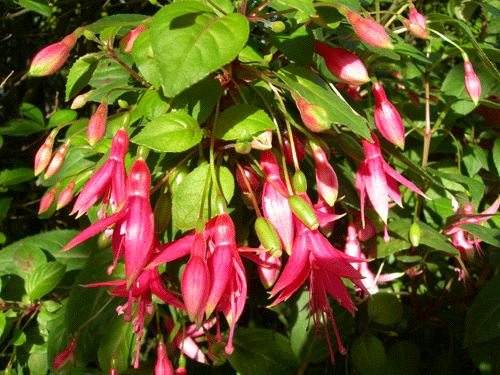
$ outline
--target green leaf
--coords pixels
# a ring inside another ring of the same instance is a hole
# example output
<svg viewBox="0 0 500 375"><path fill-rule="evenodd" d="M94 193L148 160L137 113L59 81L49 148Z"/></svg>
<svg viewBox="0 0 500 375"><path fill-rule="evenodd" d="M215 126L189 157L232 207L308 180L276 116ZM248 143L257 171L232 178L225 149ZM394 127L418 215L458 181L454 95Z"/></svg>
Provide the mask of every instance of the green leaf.
<svg viewBox="0 0 500 375"><path fill-rule="evenodd" d="M16 250L12 259L14 265L17 271L17 274L26 279L26 275L33 273L36 268L42 264L47 263L47 259L45 253L39 248L35 246L31 245L26 245L21 247Z"/></svg>
<svg viewBox="0 0 500 375"><path fill-rule="evenodd" d="M238 328L235 332L233 341L234 351L228 358L231 365L237 372L243 375L277 374L296 374L299 367L299 362L291 348L289 339L282 335L271 330L256 328Z"/></svg>
<svg viewBox="0 0 500 375"><path fill-rule="evenodd" d="M477 367L483 375L496 375L500 373L500 338L496 338L494 339L482 342L480 344L476 344L472 345L467 348L470 356L473 361Z"/></svg>
<svg viewBox="0 0 500 375"><path fill-rule="evenodd" d="M39 108L32 104L28 103L22 103L20 107L20 111L23 115L24 116L34 121L40 125L43 126L45 125L45 119L42 112Z"/></svg>
<svg viewBox="0 0 500 375"><path fill-rule="evenodd" d="M34 174L33 169L29 168L19 168L11 170L4 170L0 172L0 185L5 185L9 186L11 185L15 185L34 179Z"/></svg>
<svg viewBox="0 0 500 375"><path fill-rule="evenodd" d="M53 113L49 120L48 128L52 128L72 121L76 119L79 113L75 111L70 109L63 109L57 111Z"/></svg>
<svg viewBox="0 0 500 375"><path fill-rule="evenodd" d="M156 61L149 56L149 51L151 47L150 36L150 29L147 29L138 36L134 42L132 49L132 56L140 72L144 79L158 89L160 88L160 77L157 66Z"/></svg>
<svg viewBox="0 0 500 375"><path fill-rule="evenodd" d="M142 115L149 119L153 119L158 117L162 115L168 104L167 98L163 97L159 91L153 90L148 90L141 96L139 101L137 105L138 112Z"/></svg>
<svg viewBox="0 0 500 375"><path fill-rule="evenodd" d="M2 336L6 325L6 318L3 312L4 311L0 311L0 337Z"/></svg>
<svg viewBox="0 0 500 375"><path fill-rule="evenodd" d="M42 297L54 289L63 278L66 270L66 266L58 262L47 262L36 267L32 273L27 275L25 285L26 291L29 296L31 301L33 301Z"/></svg>
<svg viewBox="0 0 500 375"><path fill-rule="evenodd" d="M52 12L50 7L45 0L14 0L14 2L23 7L30 10L40 14L41 15L45 17L50 17L52 16Z"/></svg>
<svg viewBox="0 0 500 375"><path fill-rule="evenodd" d="M181 112L171 112L151 120L132 140L132 142L152 149L161 152L183 152L198 144L202 138L202 131L196 121L192 117L185 113Z"/></svg>
<svg viewBox="0 0 500 375"><path fill-rule="evenodd" d="M12 197L7 197L3 198L0 198L0 222L4 220L6 218L9 208L10 210L10 205L13 199Z"/></svg>
<svg viewBox="0 0 500 375"><path fill-rule="evenodd" d="M10 339L8 344L10 345L19 346L23 345L26 341L26 335L23 331L19 329L15 329L13 335L14 336Z"/></svg>
<svg viewBox="0 0 500 375"><path fill-rule="evenodd" d="M432 61L425 56L422 52L413 46L409 44L403 43L399 43L395 45L394 51L404 56L420 61L424 63L432 63Z"/></svg>
<svg viewBox="0 0 500 375"><path fill-rule="evenodd" d="M251 140L252 135L258 134L267 130L271 130L275 128L274 124L267 114L262 110L252 105L238 104L230 107L221 113L220 117L214 132L216 138L226 140Z"/></svg>
<svg viewBox="0 0 500 375"><path fill-rule="evenodd" d="M416 223L419 225L421 232L420 245L424 245L428 246L431 250L443 251L447 253L455 256L460 257L460 253L458 249L448 242L447 238L441 234L433 228L428 225L420 221Z"/></svg>
<svg viewBox="0 0 500 375"><path fill-rule="evenodd" d="M312 63L312 59L315 47L314 40L315 40L310 30L304 27L300 27L290 35L281 35L283 34L270 33L269 37L272 44L282 52L283 52L286 57L297 64L302 66L306 66Z"/></svg>
<svg viewBox="0 0 500 375"><path fill-rule="evenodd" d="M471 234L481 240L487 243L496 247L500 247L500 230L493 228L488 228L481 225L476 224L472 224L464 224L460 226L460 228Z"/></svg>
<svg viewBox="0 0 500 375"><path fill-rule="evenodd" d="M492 340L500 337L500 295L498 292L500 289L500 274L497 274L483 288L475 298L467 312L465 330L464 347Z"/></svg>
<svg viewBox="0 0 500 375"><path fill-rule="evenodd" d="M429 168L428 171L433 174L443 179L457 183L464 187L470 194L475 204L479 203L484 193L485 186L482 182L472 178L458 174L447 173L437 170Z"/></svg>
<svg viewBox="0 0 500 375"><path fill-rule="evenodd" d="M99 59L95 58L96 54L92 53L93 54L88 54L81 57L73 64L68 75L66 85L66 91L65 100L67 101L77 95L84 87L88 85L96 69L99 64Z"/></svg>
<svg viewBox="0 0 500 375"><path fill-rule="evenodd" d="M196 168L185 177L179 185L172 201L172 219L175 226L182 230L189 230L194 228L199 217L205 182L209 173L209 166L206 164ZM219 168L217 177L223 194L225 199L229 204L234 192L234 178L232 173L225 167ZM203 210L204 219L207 221L218 213L215 204L216 194L213 180L209 187L209 191L207 195L204 199Z"/></svg>
<svg viewBox="0 0 500 375"><path fill-rule="evenodd" d="M105 373L109 373L111 366L110 358L116 358L116 361L118 373L122 373L129 368L129 365L131 361L131 355L135 348L134 331L133 333L134 325L130 322L126 322L122 316L116 315L107 327L106 334L99 343L98 356L100 367Z"/></svg>
<svg viewBox="0 0 500 375"><path fill-rule="evenodd" d="M377 240L376 254L376 258L384 258L392 254L405 250L409 249L411 246L407 240L399 238L393 238L392 236L389 242L385 242L382 237L378 236L376 240Z"/></svg>
<svg viewBox="0 0 500 375"><path fill-rule="evenodd" d="M167 97L173 97L219 68L235 59L246 43L249 33L249 25L247 19L239 13L231 13L219 18L209 6L195 2L184 1L170 4L162 8L153 18L150 37L156 62L160 73L162 86L164 93Z"/></svg>
<svg viewBox="0 0 500 375"><path fill-rule="evenodd" d="M46 342L40 345L38 344L33 344L31 347L28 360L28 367L30 370L30 375L46 375L49 369L47 358L48 345Z"/></svg>
<svg viewBox="0 0 500 375"><path fill-rule="evenodd" d="M323 108L327 111L330 122L346 125L355 132L367 139L371 139L368 127L367 121L357 113L339 96L332 92L325 82L317 75L308 69L294 66L282 68L278 73L285 83L298 92L298 94L309 102Z"/></svg>
<svg viewBox="0 0 500 375"><path fill-rule="evenodd" d="M494 143L494 145L492 151L492 155L495 166L498 174L500 175L500 138L497 138Z"/></svg>
<svg viewBox="0 0 500 375"><path fill-rule="evenodd" d="M312 0L274 0L271 2L271 6L275 3L279 3L279 4L287 6L287 7L299 10L309 16L316 16L316 12Z"/></svg>
<svg viewBox="0 0 500 375"><path fill-rule="evenodd" d="M38 123L29 119L21 118L16 118L8 121L0 127L0 135L19 136L25 136L33 134L44 130L44 127Z"/></svg>
<svg viewBox="0 0 500 375"><path fill-rule="evenodd" d="M475 2L479 5L497 17L500 16L500 9L490 4L483 2Z"/></svg>
<svg viewBox="0 0 500 375"><path fill-rule="evenodd" d="M87 159L89 155L88 149L81 147L70 147L68 151L63 164L60 170L54 175L46 180L42 180L41 183L42 186L54 186L58 182L70 176L76 175L80 172L94 165L95 163Z"/></svg>
<svg viewBox="0 0 500 375"><path fill-rule="evenodd" d="M148 16L137 14L118 14L102 18L88 26L85 27L96 34L100 34L100 33L111 25L116 26L120 26L124 29L118 35L124 35L133 28L136 28L141 22L145 20Z"/></svg>

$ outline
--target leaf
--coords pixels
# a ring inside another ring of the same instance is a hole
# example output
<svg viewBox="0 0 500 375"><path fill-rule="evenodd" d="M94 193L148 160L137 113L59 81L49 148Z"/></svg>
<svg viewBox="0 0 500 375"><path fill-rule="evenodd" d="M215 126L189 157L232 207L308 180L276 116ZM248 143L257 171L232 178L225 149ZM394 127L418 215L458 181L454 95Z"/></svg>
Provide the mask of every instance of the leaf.
<svg viewBox="0 0 500 375"><path fill-rule="evenodd" d="M29 168L19 168L11 170L4 170L0 172L0 185L5 185L9 186L11 185L15 185L34 179L34 174L33 169Z"/></svg>
<svg viewBox="0 0 500 375"><path fill-rule="evenodd" d="M441 234L433 228L428 225L424 223L419 221L417 223L421 230L420 245L424 245L428 246L431 250L443 251L447 253L455 256L460 258L460 253L458 249L448 242L447 238Z"/></svg>
<svg viewBox="0 0 500 375"><path fill-rule="evenodd" d="M52 128L72 121L77 118L78 114L79 113L74 110L68 109L63 109L57 111L53 113L49 120L48 128Z"/></svg>
<svg viewBox="0 0 500 375"><path fill-rule="evenodd" d="M433 174L443 179L459 183L462 186L469 192L476 205L479 203L484 193L485 186L482 182L472 178L458 174L447 173L433 169L429 168L428 171Z"/></svg>
<svg viewBox="0 0 500 375"><path fill-rule="evenodd" d="M216 138L226 140L251 140L251 136L265 131L274 129L275 127L268 115L262 110L252 105L238 104L230 107L221 113L220 117L214 132Z"/></svg>
<svg viewBox="0 0 500 375"><path fill-rule="evenodd" d="M132 140L132 142L152 149L161 152L183 152L198 144L202 138L202 131L197 123L192 117L185 113L181 112L171 112L151 120Z"/></svg>
<svg viewBox="0 0 500 375"><path fill-rule="evenodd" d="M464 224L460 226L460 228L471 234L481 240L487 243L496 247L500 247L500 230L493 228L488 228L481 225L468 223L470 224Z"/></svg>
<svg viewBox="0 0 500 375"><path fill-rule="evenodd" d="M355 132L367 139L371 139L368 127L367 121L357 113L339 96L333 93L322 79L312 71L301 67L291 66L281 69L278 73L279 77L288 85L299 93L299 95L311 103L323 108L327 111L330 122L346 125Z"/></svg>
<svg viewBox="0 0 500 375"><path fill-rule="evenodd" d="M269 37L272 44L282 52L283 52L286 57L300 66L306 66L311 64L315 46L314 41L314 37L311 32L311 31L304 27L300 27L290 35L285 35L273 33L270 33Z"/></svg>
<svg viewBox="0 0 500 375"><path fill-rule="evenodd" d="M497 17L500 16L500 9L490 4L483 2L475 2L479 5Z"/></svg>
<svg viewBox="0 0 500 375"><path fill-rule="evenodd" d="M65 100L67 101L77 95L84 87L88 85L90 80L99 64L99 59L95 58L96 54L92 53L93 54L88 54L81 57L73 64L68 75L66 85L66 89Z"/></svg>
<svg viewBox="0 0 500 375"><path fill-rule="evenodd" d="M247 19L239 13L231 13L219 18L210 7L196 2L185 1L169 4L162 8L153 18L150 37L156 62L160 72L162 88L166 97L173 97L214 71L234 60L245 45L249 34L249 25Z"/></svg>
<svg viewBox="0 0 500 375"><path fill-rule="evenodd" d="M271 330L256 328L238 328L235 332L233 341L234 351L228 358L231 365L237 372L243 375L277 374L290 374L297 373L299 362L291 348L289 339L282 335Z"/></svg>
<svg viewBox="0 0 500 375"><path fill-rule="evenodd" d="M492 155L495 166L498 174L500 175L500 138L498 138L494 141L494 145L492 151Z"/></svg>
<svg viewBox="0 0 500 375"><path fill-rule="evenodd" d="M272 7L272 3L278 3L286 6L291 8L299 10L309 16L316 16L316 12L312 0L274 0L270 3Z"/></svg>
<svg viewBox="0 0 500 375"><path fill-rule="evenodd" d="M392 236L389 242L385 242L382 237L378 236L377 239L376 258L384 258L392 254L405 250L409 249L411 246L409 241L399 238L393 238Z"/></svg>
<svg viewBox="0 0 500 375"><path fill-rule="evenodd" d="M35 246L31 245L26 245L21 247L16 250L12 259L14 265L17 271L17 274L26 279L26 275L33 273L36 267L48 262L45 253L39 248Z"/></svg>
<svg viewBox="0 0 500 375"><path fill-rule="evenodd" d="M90 25L86 26L86 29L91 30L94 34L99 34L111 25L116 26L122 26L123 30L121 31L120 35L124 35L130 30L138 26L141 22L145 20L148 16L137 14L118 14L102 18L95 22Z"/></svg>
<svg viewBox="0 0 500 375"><path fill-rule="evenodd" d="M141 96L139 101L137 107L139 113L144 116L148 119L153 119L158 117L162 115L168 104L167 98L163 97L159 91L153 90L148 90Z"/></svg>
<svg viewBox="0 0 500 375"><path fill-rule="evenodd" d="M403 42L404 43L399 43L395 45L394 51L404 56L420 61L424 63L432 63L430 59L429 59L419 50L413 46L409 44L407 44Z"/></svg>
<svg viewBox="0 0 500 375"><path fill-rule="evenodd" d="M209 173L209 166L206 164L196 168L187 175L179 185L172 201L172 219L175 226L182 230L189 230L194 228L199 217L205 182ZM232 173L225 167L219 168L217 178L226 202L230 202L234 192L234 178ZM203 215L206 222L216 215L215 202L216 194L213 180L209 186L209 192L204 200L203 209Z"/></svg>
<svg viewBox="0 0 500 375"><path fill-rule="evenodd" d="M45 0L14 0L14 2L25 8L40 14L45 17L50 17L52 16L52 12L50 7Z"/></svg>
<svg viewBox="0 0 500 375"><path fill-rule="evenodd" d="M111 366L110 358L116 358L116 368L120 374L121 373L128 369L131 361L131 355L134 349L135 343L133 330L135 326L130 322L126 322L122 316L116 315L107 327L106 334L99 343L98 356L100 367L105 373L109 373Z"/></svg>
<svg viewBox="0 0 500 375"><path fill-rule="evenodd" d="M4 330L6 326L6 318L3 312L4 311L0 311L0 338L3 334Z"/></svg>
<svg viewBox="0 0 500 375"><path fill-rule="evenodd" d="M13 199L12 197L7 197L3 198L0 198L0 222L2 222L7 216L8 210L10 209L10 205Z"/></svg>
<svg viewBox="0 0 500 375"><path fill-rule="evenodd" d="M25 136L33 134L44 130L44 127L32 120L23 118L16 118L10 120L3 124L0 128L0 135L19 136Z"/></svg>
<svg viewBox="0 0 500 375"><path fill-rule="evenodd" d="M498 292L500 289L500 274L497 274L483 288L475 298L467 313L465 325L465 330L464 347L466 347L495 339L500 337L500 295Z"/></svg>
<svg viewBox="0 0 500 375"><path fill-rule="evenodd" d="M16 328L14 331L13 336L9 341L9 345L19 346L23 345L26 341L26 334L21 330Z"/></svg>
<svg viewBox="0 0 500 375"><path fill-rule="evenodd" d="M25 287L28 295L31 301L34 301L44 296L55 288L63 278L66 270L66 265L56 262L47 262L36 267L33 272L26 277Z"/></svg>
<svg viewBox="0 0 500 375"><path fill-rule="evenodd" d="M45 119L42 112L39 108L34 105L30 103L22 103L20 107L20 112L21 112L23 116L27 117L42 126L46 125L45 124Z"/></svg>
<svg viewBox="0 0 500 375"><path fill-rule="evenodd" d="M28 367L30 370L30 375L46 375L49 369L47 358L48 343L46 342L40 345L38 344L33 344L31 347L28 360Z"/></svg>
<svg viewBox="0 0 500 375"><path fill-rule="evenodd" d="M54 175L48 179L40 181L42 186L54 186L58 182L70 176L76 175L86 169L93 166L95 163L87 159L88 155L88 149L81 147L71 147L68 151L63 164L60 170Z"/></svg>
<svg viewBox="0 0 500 375"><path fill-rule="evenodd" d="M151 47L150 36L150 29L147 29L140 34L136 39L132 47L132 56L140 72L144 79L158 89L160 88L160 77L157 65L155 60L149 56L149 52L148 52Z"/></svg>
<svg viewBox="0 0 500 375"><path fill-rule="evenodd" d="M500 373L500 338L496 338L491 340L472 345L467 347L469 354L471 358L483 375L496 375Z"/></svg>

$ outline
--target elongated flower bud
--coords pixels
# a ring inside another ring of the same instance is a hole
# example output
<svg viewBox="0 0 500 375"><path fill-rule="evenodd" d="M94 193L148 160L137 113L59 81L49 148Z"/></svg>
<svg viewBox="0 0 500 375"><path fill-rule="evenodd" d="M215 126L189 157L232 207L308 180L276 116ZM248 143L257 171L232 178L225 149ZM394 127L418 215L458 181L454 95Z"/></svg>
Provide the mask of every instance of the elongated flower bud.
<svg viewBox="0 0 500 375"><path fill-rule="evenodd" d="M376 102L375 112L374 116L376 125L381 134L389 141L404 150L405 136L404 126L401 117L395 107L388 101L383 88L378 82L375 82L373 86L373 91Z"/></svg>
<svg viewBox="0 0 500 375"><path fill-rule="evenodd" d="M41 200L38 214L41 214L49 210L49 209L52 205L55 199L55 197L59 187L59 183L58 183L47 193L43 196Z"/></svg>
<svg viewBox="0 0 500 375"><path fill-rule="evenodd" d="M278 257L274 256L267 252L263 252L258 254L258 256L262 262L257 264L257 268L260 280L266 290L272 287L276 281L279 275L281 270L282 262L281 256Z"/></svg>
<svg viewBox="0 0 500 375"><path fill-rule="evenodd" d="M130 53L132 50L133 45L136 39L141 33L147 29L147 27L142 24L136 28L127 33L126 35L121 38L119 44L120 52L123 53Z"/></svg>
<svg viewBox="0 0 500 375"><path fill-rule="evenodd" d="M103 138L106 132L107 126L107 116L108 110L107 103L108 99L105 97L94 114L90 119L87 131L88 138L89 144L93 147Z"/></svg>
<svg viewBox="0 0 500 375"><path fill-rule="evenodd" d="M281 256L282 252L281 242L276 230L272 224L269 220L261 217L258 217L255 222L255 230L258 237L262 245L267 252L272 255L276 257Z"/></svg>
<svg viewBox="0 0 500 375"><path fill-rule="evenodd" d="M384 28L379 24L373 20L364 18L358 14L349 10L344 7L339 8L345 15L353 27L355 32L362 40L371 45L375 47L389 49L395 49L389 38Z"/></svg>
<svg viewBox="0 0 500 375"><path fill-rule="evenodd" d="M337 177L331 165L328 161L324 152L322 148L316 145L312 145L313 151L313 156L315 160L316 164L316 179L318 192L319 194L329 206L333 206L337 198L339 186Z"/></svg>
<svg viewBox="0 0 500 375"><path fill-rule="evenodd" d="M170 361L167 356L166 348L163 342L159 341L157 349L158 357L155 367L155 375L174 375L174 372L173 367Z"/></svg>
<svg viewBox="0 0 500 375"><path fill-rule="evenodd" d="M43 144L37 152L35 156L34 169L34 173L37 177L49 164L51 159L53 143L54 143L54 138L56 133L53 130L49 135Z"/></svg>
<svg viewBox="0 0 500 375"><path fill-rule="evenodd" d="M401 20L409 32L413 35L420 38L425 39L430 39L430 37L424 27L423 27L419 24L414 22L411 20L406 19L402 17Z"/></svg>
<svg viewBox="0 0 500 375"><path fill-rule="evenodd" d="M61 352L56 356L53 363L56 374L70 373L71 369L74 365L76 360L75 352L76 344L77 344L76 339L71 339L67 347Z"/></svg>
<svg viewBox="0 0 500 375"><path fill-rule="evenodd" d="M318 228L319 226L318 220L315 213L313 209L305 200L298 196L291 196L288 198L288 202L293 213L310 229L314 230Z"/></svg>
<svg viewBox="0 0 500 375"><path fill-rule="evenodd" d="M35 77L51 75L64 65L69 55L70 50L73 48L80 33L80 29L77 29L76 31L69 35L59 42L46 47L37 53L33 59L30 67L29 74Z"/></svg>
<svg viewBox="0 0 500 375"><path fill-rule="evenodd" d="M284 153L285 160L288 165L292 166L294 165L292 148L291 143L290 137L288 132L284 132L282 138ZM304 160L305 154L304 146L301 140L292 132L292 137L294 144L296 158L298 163L300 163Z"/></svg>
<svg viewBox="0 0 500 375"><path fill-rule="evenodd" d="M362 61L354 54L342 48L334 48L324 43L317 41L316 42L315 52L324 58L328 69L336 78L345 83L356 86L361 85L369 81L368 73Z"/></svg>
<svg viewBox="0 0 500 375"><path fill-rule="evenodd" d="M481 95L481 84L479 79L475 73L472 66L471 62L467 59L464 63L465 73L465 87L468 94L474 103L477 105Z"/></svg>
<svg viewBox="0 0 500 375"><path fill-rule="evenodd" d="M56 210L58 210L63 207L65 206L72 200L75 186L76 180L72 180L68 185L67 187L62 190L59 196L57 201Z"/></svg>
<svg viewBox="0 0 500 375"><path fill-rule="evenodd" d="M330 129L330 122L328 116L328 114L325 109L317 105L310 103L306 100L299 96L294 97L296 104L300 112L302 120L308 129L313 132L321 132Z"/></svg>
<svg viewBox="0 0 500 375"><path fill-rule="evenodd" d="M410 13L409 19L413 22L421 26L421 27L425 29L426 27L426 21L425 17L421 14L413 7L411 7L409 11Z"/></svg>
<svg viewBox="0 0 500 375"><path fill-rule="evenodd" d="M71 109L78 109L82 107L86 104L87 100L90 96L95 90L91 90L86 93L79 95L74 98L72 103L71 105Z"/></svg>
<svg viewBox="0 0 500 375"><path fill-rule="evenodd" d="M50 163L45 172L44 176L45 180L51 177L57 173L61 168L64 162L64 160L66 156L71 139L68 139L59 149L54 155Z"/></svg>

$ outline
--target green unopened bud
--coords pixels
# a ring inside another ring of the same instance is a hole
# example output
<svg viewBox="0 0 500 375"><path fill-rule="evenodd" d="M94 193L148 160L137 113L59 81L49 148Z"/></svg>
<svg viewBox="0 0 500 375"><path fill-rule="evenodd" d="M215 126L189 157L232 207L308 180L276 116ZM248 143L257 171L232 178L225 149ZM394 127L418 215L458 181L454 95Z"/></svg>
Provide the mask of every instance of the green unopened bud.
<svg viewBox="0 0 500 375"><path fill-rule="evenodd" d="M297 194L302 194L306 193L307 189L307 180L305 174L301 171L297 171L293 177L292 182L294 190Z"/></svg>
<svg viewBox="0 0 500 375"><path fill-rule="evenodd" d="M318 220L315 214L313 209L305 200L298 196L289 196L288 201L289 205L292 211L306 226L312 230L318 229L319 225Z"/></svg>
<svg viewBox="0 0 500 375"><path fill-rule="evenodd" d="M255 220L255 230L258 237L260 241L268 253L269 252L272 256L278 257L282 255L282 251L281 242L279 237L274 227L271 222L267 219L260 217Z"/></svg>
<svg viewBox="0 0 500 375"><path fill-rule="evenodd" d="M356 140L350 136L344 133L340 133L336 138L337 143L342 149L345 153L360 163L366 159L364 152L362 148Z"/></svg>
<svg viewBox="0 0 500 375"><path fill-rule="evenodd" d="M98 248L100 250L101 250L105 249L111 246L112 240L112 236L110 236L106 235L106 231L103 231L99 234L97 242Z"/></svg>
<svg viewBox="0 0 500 375"><path fill-rule="evenodd" d="M129 107L129 105L127 101L120 99L118 99L118 104L120 108L125 109Z"/></svg>
<svg viewBox="0 0 500 375"><path fill-rule="evenodd" d="M221 215L227 212L227 208L225 200L223 196L219 195L217 195L215 201L215 205L217 214L220 215Z"/></svg>
<svg viewBox="0 0 500 375"><path fill-rule="evenodd" d="M84 30L83 35L87 40L93 41L99 44L101 44L101 41L96 37L94 33L89 30L85 29L87 30Z"/></svg>
<svg viewBox="0 0 500 375"><path fill-rule="evenodd" d="M130 112L125 112L123 116L121 117L120 122L120 128L125 128L129 125L131 117L131 116Z"/></svg>
<svg viewBox="0 0 500 375"><path fill-rule="evenodd" d="M252 149L252 144L251 142L243 141L238 141L235 145L235 151L240 154L249 154Z"/></svg>
<svg viewBox="0 0 500 375"><path fill-rule="evenodd" d="M273 31L276 33L281 33L285 31L286 30L286 26L284 22L280 21L275 21L277 22L273 22L271 26Z"/></svg>
<svg viewBox="0 0 500 375"><path fill-rule="evenodd" d="M411 225L409 233L409 238L411 243L413 247L418 247L421 235L421 232L419 224L416 222Z"/></svg>
<svg viewBox="0 0 500 375"><path fill-rule="evenodd" d="M171 210L172 204L171 195L168 193L161 193L159 198L154 208L154 225L156 233L162 233L166 228L170 219L171 215Z"/></svg>

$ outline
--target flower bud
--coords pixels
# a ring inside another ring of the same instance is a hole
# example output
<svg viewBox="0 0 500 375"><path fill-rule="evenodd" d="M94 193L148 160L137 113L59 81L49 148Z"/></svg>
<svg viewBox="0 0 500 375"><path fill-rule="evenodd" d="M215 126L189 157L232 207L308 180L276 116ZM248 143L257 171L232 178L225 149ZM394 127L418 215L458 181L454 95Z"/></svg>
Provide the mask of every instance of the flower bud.
<svg viewBox="0 0 500 375"><path fill-rule="evenodd" d="M289 196L288 201L289 205L292 211L298 219L302 221L309 229L314 230L318 228L319 226L318 220L315 213L313 209L305 200L298 196Z"/></svg>
<svg viewBox="0 0 500 375"><path fill-rule="evenodd" d="M389 49L395 49L389 38L383 26L382 26L373 20L364 18L358 14L349 10L344 7L339 8L346 17L353 27L355 32L362 40L371 45L375 47Z"/></svg>
<svg viewBox="0 0 500 375"><path fill-rule="evenodd" d="M37 177L48 165L50 163L52 152L53 142L54 144L55 130L49 134L49 135L43 144L37 152L35 157L34 168L34 173Z"/></svg>
<svg viewBox="0 0 500 375"><path fill-rule="evenodd" d="M258 237L262 245L266 251L273 256L277 257L281 256L282 252L281 242L276 230L272 224L269 220L265 218L260 217L255 220L255 230Z"/></svg>
<svg viewBox="0 0 500 375"><path fill-rule="evenodd" d="M67 347L55 357L53 363L56 374L71 374L71 369L74 365L76 360L75 353L76 344L76 339L71 339Z"/></svg>
<svg viewBox="0 0 500 375"><path fill-rule="evenodd" d="M48 179L57 173L61 168L63 164L68 150L69 144L71 141L71 139L68 139L58 150L54 155L51 160L51 161L46 170L44 176L45 179Z"/></svg>
<svg viewBox="0 0 500 375"><path fill-rule="evenodd" d="M271 26L273 31L276 33L281 33L285 31L286 30L286 26L284 22L280 21L274 21Z"/></svg>
<svg viewBox="0 0 500 375"><path fill-rule="evenodd" d="M296 104L300 112L302 120L308 129L313 132L320 132L330 129L330 123L327 111L323 108L317 105L309 103L310 102L299 96L295 97Z"/></svg>
<svg viewBox="0 0 500 375"><path fill-rule="evenodd" d="M123 53L130 53L132 50L133 45L136 39L141 33L147 29L142 23L141 25L140 25L136 28L127 33L127 34L120 39L119 44L120 52Z"/></svg>
<svg viewBox="0 0 500 375"><path fill-rule="evenodd" d="M419 245L421 234L420 226L419 226L417 222L415 222L410 226L409 237L410 241L413 247L418 247Z"/></svg>
<svg viewBox="0 0 500 375"><path fill-rule="evenodd" d="M469 60L465 60L464 64L465 72L465 87L468 94L474 103L477 105L481 95L481 84L479 79L475 73L472 66L471 62Z"/></svg>
<svg viewBox="0 0 500 375"><path fill-rule="evenodd" d="M91 90L86 93L76 96L73 100L73 101L71 105L71 109L78 109L84 106L87 102L87 100L90 96L95 90Z"/></svg>
<svg viewBox="0 0 500 375"><path fill-rule="evenodd" d="M237 183L240 188L242 194L242 198L245 204L249 209L253 209L252 194L253 193L258 201L260 200L260 196L262 192L261 187L261 176L247 163L242 163L241 166L243 168L237 168L236 173L236 179ZM250 186L251 192L247 185L246 180Z"/></svg>
<svg viewBox="0 0 500 375"><path fill-rule="evenodd" d="M306 193L307 189L307 180L305 174L301 171L297 171L294 175L292 179L292 184L294 191L298 194L302 194Z"/></svg>
<svg viewBox="0 0 500 375"><path fill-rule="evenodd" d="M271 288L276 281L280 273L282 262L281 256L277 257L267 252L262 252L258 254L258 256L262 263L258 262L257 267L259 277L265 289Z"/></svg>
<svg viewBox="0 0 500 375"><path fill-rule="evenodd" d="M261 151L271 149L272 147L272 132L271 130L267 130L255 137L252 137L253 139L251 146L252 149L261 150Z"/></svg>
<svg viewBox="0 0 500 375"><path fill-rule="evenodd" d="M38 214L41 214L49 210L53 203L60 184L58 182L50 191L43 196L41 200Z"/></svg>
<svg viewBox="0 0 500 375"><path fill-rule="evenodd" d="M30 67L29 74L34 77L46 76L52 74L62 67L68 58L70 50L73 48L80 33L80 29L77 29L76 31L69 35L59 42L46 47L37 53L33 59Z"/></svg>
<svg viewBox="0 0 500 375"><path fill-rule="evenodd" d="M316 178L318 193L329 206L333 206L337 198L339 186L337 177L322 148L312 143L313 155L316 165Z"/></svg>
<svg viewBox="0 0 500 375"><path fill-rule="evenodd" d="M167 356L166 348L163 342L159 341L157 349L158 357L155 367L155 375L174 375L174 372L173 367L170 361Z"/></svg>
<svg viewBox="0 0 500 375"><path fill-rule="evenodd" d="M419 38L426 39L430 39L430 37L424 27L423 27L419 24L412 21L404 18L402 16L401 20L409 32L413 35Z"/></svg>
<svg viewBox="0 0 500 375"><path fill-rule="evenodd" d="M410 11L410 15L409 17L410 21L411 21L419 25L423 28L425 29L426 27L426 21L425 17L421 14L413 7L411 7L409 13Z"/></svg>
<svg viewBox="0 0 500 375"><path fill-rule="evenodd" d="M108 109L107 104L108 100L106 96L90 119L87 131L88 141L93 148L104 136L106 132L107 126L107 117Z"/></svg>
<svg viewBox="0 0 500 375"><path fill-rule="evenodd" d="M72 200L75 186L76 180L72 180L68 185L67 187L62 190L59 196L57 201L56 210L58 210L63 207L65 206Z"/></svg>
<svg viewBox="0 0 500 375"><path fill-rule="evenodd" d="M328 69L336 78L345 83L356 86L361 85L369 81L368 73L362 61L354 54L342 48L334 48L324 43L317 41L316 42L315 52L324 58Z"/></svg>
<svg viewBox="0 0 500 375"><path fill-rule="evenodd" d="M282 138L285 160L288 165L292 166L294 165L292 148L291 143L290 137L288 132L284 132ZM298 163L300 163L304 160L305 154L304 146L301 140L292 132L292 137L294 145L296 158Z"/></svg>
<svg viewBox="0 0 500 375"><path fill-rule="evenodd" d="M383 88L377 81L373 85L373 92L375 97L376 103L374 116L376 125L382 136L395 145L404 150L405 136L405 132L402 119L395 107L388 101Z"/></svg>

